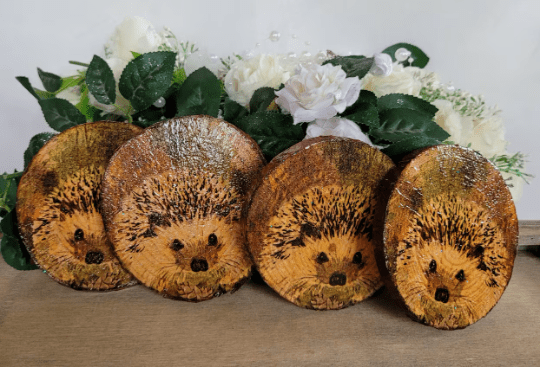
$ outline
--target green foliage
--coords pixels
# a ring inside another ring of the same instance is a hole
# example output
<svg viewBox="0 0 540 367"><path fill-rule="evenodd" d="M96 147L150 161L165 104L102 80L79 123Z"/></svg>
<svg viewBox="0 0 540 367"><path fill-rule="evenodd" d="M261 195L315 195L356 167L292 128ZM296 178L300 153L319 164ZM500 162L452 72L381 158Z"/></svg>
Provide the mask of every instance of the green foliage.
<svg viewBox="0 0 540 367"><path fill-rule="evenodd" d="M203 67L190 74L180 88L177 94L177 112L176 116L182 116L204 114L217 117L218 115L221 98L221 85L218 79L211 71Z"/></svg>
<svg viewBox="0 0 540 367"><path fill-rule="evenodd" d="M43 132L36 135L32 137L27 148L24 153L24 166L26 170L26 168L34 156L45 144L49 140L57 134L47 132Z"/></svg>
<svg viewBox="0 0 540 367"><path fill-rule="evenodd" d="M284 115L278 112L270 111L260 111L247 116L237 121L235 125L248 134L257 142L266 158L270 160L275 156L284 150L301 141L305 137L305 132L301 125L293 125L293 120L291 115Z"/></svg>
<svg viewBox="0 0 540 367"><path fill-rule="evenodd" d="M86 122L86 117L74 106L66 100L58 98L51 98L47 99L42 99L38 100L39 103L46 121L50 127L59 132L61 132L69 128Z"/></svg>
<svg viewBox="0 0 540 367"><path fill-rule="evenodd" d="M250 101L250 112L253 113L260 111L265 111L272 102L276 97L274 88L268 87L263 87L256 90L253 95Z"/></svg>
<svg viewBox="0 0 540 367"><path fill-rule="evenodd" d="M3 234L0 244L0 251L7 264L18 270L33 270L38 268L33 262L29 253L23 243L18 231L16 219L15 211L12 211L4 217L0 223L0 229Z"/></svg>
<svg viewBox="0 0 540 367"><path fill-rule="evenodd" d="M378 103L375 94L366 90L361 90L358 100L342 114L343 117L355 122L364 130L367 128L375 128L379 127L379 111L377 105Z"/></svg>
<svg viewBox="0 0 540 367"><path fill-rule="evenodd" d="M149 107L160 97L165 93L170 86L173 74L176 56L175 52L163 51L158 52L153 52L144 54L130 61L122 73L119 83L119 89L121 94L130 101L132 106L139 111L143 110Z"/></svg>
<svg viewBox="0 0 540 367"><path fill-rule="evenodd" d="M368 73L371 68L373 64L374 60L373 58L367 58L363 56L339 56L325 62L322 64L331 64L335 66L340 65L347 75L349 77L357 77L361 79Z"/></svg>
<svg viewBox="0 0 540 367"><path fill-rule="evenodd" d="M38 100L41 98L34 89L31 84L28 78L26 77L18 76L16 78L27 91L28 91Z"/></svg>
<svg viewBox="0 0 540 367"><path fill-rule="evenodd" d="M406 43L398 43L389 47L382 51L382 53L386 53L392 57L393 62L396 62L395 53L398 49L402 48L406 48L407 50L411 52L411 58L413 58L413 62L411 63L407 60L403 62L403 66L413 66L421 68L425 67L429 61L429 57L419 48L413 45Z"/></svg>
<svg viewBox="0 0 540 367"><path fill-rule="evenodd" d="M56 92L62 85L62 79L60 76L47 72L42 71L40 68L37 68L38 72L38 75L44 86L46 91L51 92Z"/></svg>
<svg viewBox="0 0 540 367"><path fill-rule="evenodd" d="M384 111L397 108L405 108L415 110L420 112L424 112L428 116L434 117L438 110L435 106L428 102L414 96L405 94L388 94L379 98L378 103L378 107L381 112Z"/></svg>
<svg viewBox="0 0 540 367"><path fill-rule="evenodd" d="M249 111L243 106L227 97L225 97L223 105L223 119L228 122L235 124L237 120L241 119L249 114Z"/></svg>
<svg viewBox="0 0 540 367"><path fill-rule="evenodd" d="M113 72L105 60L95 54L86 72L86 83L87 87L90 92L98 102L107 105L115 104L116 98L116 84Z"/></svg>

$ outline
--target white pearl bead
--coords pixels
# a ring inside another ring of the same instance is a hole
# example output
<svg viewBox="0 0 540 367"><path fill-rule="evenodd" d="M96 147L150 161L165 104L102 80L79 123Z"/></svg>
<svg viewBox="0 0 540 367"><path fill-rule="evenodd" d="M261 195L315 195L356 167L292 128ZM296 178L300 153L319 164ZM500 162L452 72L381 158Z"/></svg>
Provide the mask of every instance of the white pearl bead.
<svg viewBox="0 0 540 367"><path fill-rule="evenodd" d="M161 97L159 98L157 98L159 99L155 101L153 105L158 108L160 108L164 107L166 102L165 98Z"/></svg>
<svg viewBox="0 0 540 367"><path fill-rule="evenodd" d="M400 49L396 50L395 55L396 60L402 62L406 60L411 56L411 52L405 48L398 48Z"/></svg>

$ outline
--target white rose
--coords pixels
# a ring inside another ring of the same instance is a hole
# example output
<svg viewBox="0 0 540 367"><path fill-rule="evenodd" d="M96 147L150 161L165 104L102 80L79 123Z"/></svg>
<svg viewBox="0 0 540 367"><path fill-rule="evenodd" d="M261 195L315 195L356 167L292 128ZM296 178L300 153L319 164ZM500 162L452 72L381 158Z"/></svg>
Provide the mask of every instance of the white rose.
<svg viewBox="0 0 540 367"><path fill-rule="evenodd" d="M501 155L506 153L507 142L504 138L505 131L502 118L498 115L493 115L486 118L477 118L472 121L474 125L470 136L467 142L471 144L471 148L478 151L487 158L490 158L496 155Z"/></svg>
<svg viewBox="0 0 540 367"><path fill-rule="evenodd" d="M309 123L304 140L320 136L330 136L345 137L360 140L372 146L373 145L368 136L365 135L357 124L350 120L338 117L334 117L329 119L318 119Z"/></svg>
<svg viewBox="0 0 540 367"><path fill-rule="evenodd" d="M234 63L226 75L224 83L227 94L233 100L242 105L247 106L254 92L261 87L270 87L275 89L288 80L291 74L282 66L283 57L279 55L271 55L261 54L251 59L245 60L240 60Z"/></svg>
<svg viewBox="0 0 540 367"><path fill-rule="evenodd" d="M217 76L220 68L222 65L218 58L216 56L212 56L205 51L198 51L191 54L185 59L184 64L184 69L187 76L188 76L196 70L200 68L205 67L209 69L213 73Z"/></svg>
<svg viewBox="0 0 540 367"><path fill-rule="evenodd" d="M436 123L448 133L451 135L447 140L448 140L460 145L465 146L468 144L469 138L472 132L473 124L472 118L467 116L463 116L453 108L453 103L447 100L435 100L432 104L436 106L438 109L434 119Z"/></svg>
<svg viewBox="0 0 540 367"><path fill-rule="evenodd" d="M392 59L390 55L383 53L374 54L374 63L371 69L370 68L370 73L377 75L384 76L388 76L392 73L393 67Z"/></svg>
<svg viewBox="0 0 540 367"><path fill-rule="evenodd" d="M106 105L101 103L97 101L93 95L89 91L88 95L90 104L104 111L120 115L125 115L124 111L128 110L130 107L130 102L120 94L119 87L119 82L122 72L128 63L128 61L122 59L116 58L113 58L105 60L113 72L114 77L116 85L116 101L115 103L119 108L113 105Z"/></svg>
<svg viewBox="0 0 540 367"><path fill-rule="evenodd" d="M170 46L166 38L156 32L152 24L143 18L137 17L127 17L116 29L106 47L106 58L118 58L129 61L133 58L132 51L141 54L149 52L157 51L160 45L166 45Z"/></svg>
<svg viewBox="0 0 540 367"><path fill-rule="evenodd" d="M390 75L386 76L382 75L373 75L372 73L368 73L363 79L363 88L372 92L378 97L388 94L397 93L407 94L411 95L418 96L422 87L422 82L414 76L413 70L407 70L410 68L405 68L401 65L395 65Z"/></svg>
<svg viewBox="0 0 540 367"><path fill-rule="evenodd" d="M276 103L283 109L291 113L294 120L294 124L313 121L317 119L329 119L342 112L357 100L362 86L358 77L348 78L340 66L334 66L330 64L322 65L313 64L304 66L300 65L296 74L289 79L282 90L276 92L277 98Z"/></svg>

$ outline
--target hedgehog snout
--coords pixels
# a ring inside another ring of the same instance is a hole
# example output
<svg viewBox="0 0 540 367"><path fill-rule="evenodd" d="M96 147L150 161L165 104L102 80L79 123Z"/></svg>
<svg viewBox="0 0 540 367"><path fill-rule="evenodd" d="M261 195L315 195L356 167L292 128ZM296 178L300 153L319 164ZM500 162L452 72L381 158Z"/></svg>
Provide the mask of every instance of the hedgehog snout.
<svg viewBox="0 0 540 367"><path fill-rule="evenodd" d="M193 272L207 271L208 269L208 263L206 259L202 258L193 258L191 262L191 268Z"/></svg>
<svg viewBox="0 0 540 367"><path fill-rule="evenodd" d="M345 274L339 272L335 272L330 276L329 283L329 284L333 286L338 286L336 285L342 286L346 284L347 279Z"/></svg>
<svg viewBox="0 0 540 367"><path fill-rule="evenodd" d="M449 291L445 288L437 288L435 294L435 300L443 303L447 303L449 299Z"/></svg>

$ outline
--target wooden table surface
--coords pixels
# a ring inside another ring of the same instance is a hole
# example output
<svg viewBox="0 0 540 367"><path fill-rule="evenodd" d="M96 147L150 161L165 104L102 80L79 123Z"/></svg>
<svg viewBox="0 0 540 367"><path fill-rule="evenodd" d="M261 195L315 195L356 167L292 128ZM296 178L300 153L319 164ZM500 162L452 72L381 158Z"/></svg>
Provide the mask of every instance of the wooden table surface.
<svg viewBox="0 0 540 367"><path fill-rule="evenodd" d="M39 270L24 272L13 270L0 259L0 366L294 366L391 366L540 366L540 258L525 251L519 251L511 281L500 301L485 318L463 330L442 331L411 321L385 289L360 304L338 311L315 311L300 308L282 299L264 284L249 282L237 292L197 304L167 299L140 285L121 291L102 293L76 291L56 283Z"/></svg>

